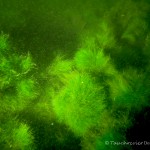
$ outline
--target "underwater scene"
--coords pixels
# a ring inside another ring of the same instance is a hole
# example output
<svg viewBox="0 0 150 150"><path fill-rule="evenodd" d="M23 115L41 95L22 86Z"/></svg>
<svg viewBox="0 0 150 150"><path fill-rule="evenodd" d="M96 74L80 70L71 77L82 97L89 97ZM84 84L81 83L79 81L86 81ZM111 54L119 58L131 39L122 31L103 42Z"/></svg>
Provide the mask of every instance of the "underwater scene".
<svg viewBox="0 0 150 150"><path fill-rule="evenodd" d="M150 0L64 0L0 0L0 150L145 150L150 149L150 54Z"/></svg>

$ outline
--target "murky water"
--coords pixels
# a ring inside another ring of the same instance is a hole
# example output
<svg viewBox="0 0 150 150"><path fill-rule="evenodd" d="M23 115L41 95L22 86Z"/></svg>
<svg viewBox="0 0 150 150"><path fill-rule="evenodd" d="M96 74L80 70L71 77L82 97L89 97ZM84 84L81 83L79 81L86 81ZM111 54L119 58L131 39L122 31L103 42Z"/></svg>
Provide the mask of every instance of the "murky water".
<svg viewBox="0 0 150 150"><path fill-rule="evenodd" d="M35 1L25 0L0 0L0 106L0 150L7 150L86 150L104 150L108 149L113 150L149 148L149 135L148 130L149 126L150 86L149 70L150 66L150 0L79 0L75 1L69 0L39 0Z"/></svg>

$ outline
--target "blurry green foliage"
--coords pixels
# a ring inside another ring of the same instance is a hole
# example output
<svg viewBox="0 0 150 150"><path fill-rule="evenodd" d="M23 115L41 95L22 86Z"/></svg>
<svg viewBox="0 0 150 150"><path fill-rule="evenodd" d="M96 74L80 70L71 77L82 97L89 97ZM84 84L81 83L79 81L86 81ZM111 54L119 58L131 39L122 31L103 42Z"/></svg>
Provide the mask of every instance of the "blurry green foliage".
<svg viewBox="0 0 150 150"><path fill-rule="evenodd" d="M8 38L8 35L6 35L2 33L2 35L0 37L0 48L1 54L4 50L5 51L9 49L9 45L7 44L8 40L7 42Z"/></svg>
<svg viewBox="0 0 150 150"><path fill-rule="evenodd" d="M35 98L37 94L35 92L35 81L32 79L28 79L26 80L22 80L19 82L18 83L17 87L18 97L22 99L31 99Z"/></svg>
<svg viewBox="0 0 150 150"><path fill-rule="evenodd" d="M28 54L26 57L22 58L22 61L20 65L22 70L22 72L26 73L30 71L30 70L34 68L35 64L33 62L31 57L29 53Z"/></svg>
<svg viewBox="0 0 150 150"><path fill-rule="evenodd" d="M31 69L33 69L34 64L31 59L30 55L22 57L15 53L14 50L9 43L8 35L6 35L2 33L0 36L0 90L0 106L1 104L0 113L1 114L0 121L0 127L1 131L0 146L2 149L25 150L34 149L33 144L33 137L28 126L29 125L27 125L23 123L19 123L19 120L15 119L16 117L15 113L25 108L30 102L29 100L33 100L36 96L35 79L29 77ZM9 116L6 120L5 116L6 117Z"/></svg>
<svg viewBox="0 0 150 150"><path fill-rule="evenodd" d="M130 149L130 147L110 146L105 145L105 141L121 141L126 140L126 133L127 129L134 125L134 116L146 107L150 107L150 81L149 77L150 73L150 34L149 30L150 22L150 17L149 12L150 8L149 1L145 0L116 0L118 1L110 0L106 1L102 0L73 1L67 0L64 2L59 1L40 0L35 3L30 1L19 0L0 0L0 30L10 34L10 37L13 44L9 41L9 36L2 32L0 36L0 138L0 148L6 150L10 149L17 150L34 149L34 143L38 149L80 149L84 150L115 149ZM51 62L56 53L56 58L48 68L47 67ZM63 57L60 54L69 56L71 58ZM59 54L54 51L59 49ZM25 49L29 49L28 54ZM32 61L35 60L37 65Z"/></svg>
<svg viewBox="0 0 150 150"><path fill-rule="evenodd" d="M103 99L104 101L105 95L104 97L103 87L97 87L93 82L88 75L76 73L72 79L69 79L67 86L61 90L59 94L53 101L54 111L55 111L57 115L59 120L64 121L65 121L68 126L75 132L80 135L84 134L91 126L96 125L97 121L100 117L101 112L104 108Z"/></svg>
<svg viewBox="0 0 150 150"><path fill-rule="evenodd" d="M107 110L106 106L111 109L119 109L112 106L117 103L114 102L116 98L118 100L118 104L120 107L119 103L123 104L122 100L120 97L121 95L122 98L124 93L128 93L128 86L129 86L127 82L119 73L114 67L108 57L106 57L101 49L94 51L94 46L93 49L80 49L76 54L73 60L68 64L72 64L66 72L66 69L68 65L67 60L59 60L59 63L55 61L54 62L49 69L51 81L53 86L53 92L52 103L56 114L59 120L65 123L78 135L82 136L91 130L96 126L99 126L99 123L102 124L103 128L107 130L108 126L103 124L104 123L103 119L104 114L104 110ZM58 64L66 64L66 66L58 68ZM123 107L128 107L127 103ZM54 70L58 71L53 74ZM58 77L56 81L55 77ZM101 120L103 123L100 123ZM61 72L60 72L60 68L61 68ZM120 127L121 125L117 126Z"/></svg>
<svg viewBox="0 0 150 150"><path fill-rule="evenodd" d="M105 49L108 48L113 48L115 46L116 42L115 35L113 29L110 25L110 24L104 21L100 23L99 28L97 32L97 40L101 48Z"/></svg>
<svg viewBox="0 0 150 150"><path fill-rule="evenodd" d="M48 69L48 74L50 75L58 81L62 81L60 82L64 83L68 81L66 79L67 77L73 70L73 62L72 62L68 60L64 60L62 56L57 56L55 60L54 61L53 65ZM56 84L56 82L53 83Z"/></svg>
<svg viewBox="0 0 150 150"><path fill-rule="evenodd" d="M1 41L0 44L0 54L1 58L0 63L0 90L2 94L1 99L4 99L0 101L2 108L0 111L1 111L4 109L8 109L12 110L23 109L23 107L25 107L28 101L26 100L31 99L32 99L36 97L36 90L35 86L36 82L35 79L32 78L32 79L28 77L30 73L34 66L34 63L33 63L30 55L25 56L23 57L18 55L14 53L13 48L10 47L7 36L8 35L2 34L0 36ZM7 49L7 51L3 51L6 49ZM26 77L26 81L25 79Z"/></svg>
<svg viewBox="0 0 150 150"><path fill-rule="evenodd" d="M135 112L139 112L143 108L149 105L148 97L149 93L148 87L149 81L145 88L145 73L141 72L137 69L127 69L122 72L116 69L111 57L105 56L105 50L109 50L113 48L116 49L116 45L115 41L113 46L109 45L109 38L108 42L101 44L102 41L97 42L97 37L95 38L87 39L81 48L76 52L75 56L72 60L68 60L56 59L57 63L54 61L48 71L51 79L52 84L53 88L53 92L52 103L56 114L59 120L69 126L70 129L76 134L83 137L82 145L84 150L88 147L93 150L98 149L106 149L105 140L108 139L108 141L113 140L125 140L125 131L132 126L132 117L130 114L133 108ZM124 147L120 146L115 148L116 149L124 149ZM120 50L124 49L123 44L118 49ZM108 149L115 149L112 145ZM89 136L89 134L93 134L93 138ZM97 141L97 145L95 142L98 136L99 137ZM115 136L118 134L119 139ZM109 36L113 36L112 32ZM112 130L116 130L115 134ZM57 85L57 89L55 85Z"/></svg>
<svg viewBox="0 0 150 150"><path fill-rule="evenodd" d="M18 150L22 149L20 150L33 150L34 148L33 138L32 133L30 130L30 129L27 125L23 123L19 123L16 119L8 118L7 117L7 121L3 123L1 123L1 132L0 145L2 149L7 149ZM11 120L8 120L9 119Z"/></svg>
<svg viewBox="0 0 150 150"><path fill-rule="evenodd" d="M105 69L105 71L108 66L108 64L109 58L105 57L103 51L101 50L98 51L94 50L93 51L85 49L82 49L78 51L75 56L75 63L78 70L83 71L89 71L87 70L92 71L99 72L103 70L104 69Z"/></svg>
<svg viewBox="0 0 150 150"><path fill-rule="evenodd" d="M32 146L33 142L32 144L33 140L33 137L30 131L29 132L29 127L25 124L19 124L21 125L17 128L13 130L13 135L12 135L14 143L13 142L14 149L30 150L34 149L33 148Z"/></svg>

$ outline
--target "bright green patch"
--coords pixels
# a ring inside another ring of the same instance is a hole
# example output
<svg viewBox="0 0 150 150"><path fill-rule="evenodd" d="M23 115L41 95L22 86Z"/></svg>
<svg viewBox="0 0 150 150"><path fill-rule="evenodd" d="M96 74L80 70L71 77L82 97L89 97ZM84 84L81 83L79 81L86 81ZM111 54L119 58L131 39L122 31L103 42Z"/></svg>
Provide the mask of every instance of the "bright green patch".
<svg viewBox="0 0 150 150"><path fill-rule="evenodd" d="M53 103L54 109L57 115L59 120L64 121L76 134L83 135L90 128L95 125L99 119L101 115L101 113L104 108L103 100L104 100L105 95L102 87L97 87L88 75L84 74L79 74L77 73L75 77L70 80L67 86L63 88L53 101Z"/></svg>
<svg viewBox="0 0 150 150"><path fill-rule="evenodd" d="M76 54L74 59L75 63L75 64L77 68L78 69L82 71L91 71L95 72L93 71L98 72L103 71L103 69L104 69L108 66L109 58L109 57L104 56L104 54L102 50L96 51L98 50L92 50L83 49L79 50Z"/></svg>
<svg viewBox="0 0 150 150"><path fill-rule="evenodd" d="M20 65L21 65L22 72L25 73L29 72L34 66L34 63L33 62L30 54L27 55L27 56L23 58Z"/></svg>
<svg viewBox="0 0 150 150"><path fill-rule="evenodd" d="M28 126L25 124L20 124L19 128L15 128L13 131L13 133L12 137L14 142L13 144L13 148L17 149L26 150L32 150L32 147L31 146L33 142L33 137L30 131Z"/></svg>
<svg viewBox="0 0 150 150"><path fill-rule="evenodd" d="M25 79L27 80L22 80L19 82L18 83L17 87L18 97L25 99L30 99L35 97L36 95L35 91L34 93L35 89L35 81L31 79Z"/></svg>

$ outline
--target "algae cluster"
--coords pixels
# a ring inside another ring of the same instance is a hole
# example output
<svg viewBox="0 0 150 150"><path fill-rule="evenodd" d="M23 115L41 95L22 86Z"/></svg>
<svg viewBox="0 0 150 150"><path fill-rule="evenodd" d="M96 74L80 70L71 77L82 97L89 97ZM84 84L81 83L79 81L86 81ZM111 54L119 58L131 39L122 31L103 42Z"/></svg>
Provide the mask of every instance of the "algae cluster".
<svg viewBox="0 0 150 150"><path fill-rule="evenodd" d="M0 105L0 149L5 150L91 150L122 150L127 149L132 150L140 148L147 149L149 145L143 145L141 146L121 143L149 141L148 129L150 124L149 120L150 114L150 43L150 2L147 0L108 0L107 2L103 0L82 0L78 1L42 0L35 1L21 0L1 0L0 3Z"/></svg>

